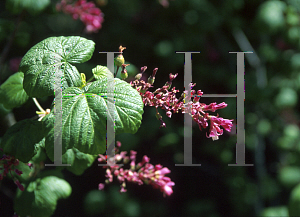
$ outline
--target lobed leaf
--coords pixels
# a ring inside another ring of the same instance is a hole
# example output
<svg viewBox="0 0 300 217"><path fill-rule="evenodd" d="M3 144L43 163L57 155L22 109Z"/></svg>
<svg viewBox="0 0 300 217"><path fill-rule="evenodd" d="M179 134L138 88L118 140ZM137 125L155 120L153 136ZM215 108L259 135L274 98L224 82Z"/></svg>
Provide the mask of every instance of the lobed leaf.
<svg viewBox="0 0 300 217"><path fill-rule="evenodd" d="M72 191L70 184L64 180L55 176L47 176L43 178L39 178L32 182L31 182L26 186L24 191L20 191L18 188L17 194L14 201L14 209L18 215L24 216L45 217L50 217L54 213L57 204L57 200L69 197Z"/></svg>
<svg viewBox="0 0 300 217"><path fill-rule="evenodd" d="M24 88L27 94L31 97L41 97L53 95L54 91L55 73L61 70L62 76L61 81L63 90L69 87L75 86L76 87L80 87L81 83L81 77L76 67L71 64L87 62L90 59L94 51L95 42L76 36L65 37L61 36L62 37L51 37L46 39L32 47L24 56L20 64L20 70L25 73L24 82Z"/></svg>
<svg viewBox="0 0 300 217"><path fill-rule="evenodd" d="M64 154L68 149L75 148L84 153L93 155L102 154L106 151L106 128L108 104L113 104L115 120L115 134L126 133L136 133L140 126L143 112L143 103L141 97L138 92L127 83L118 79L115 79L115 90L114 95L115 103L108 101L106 97L107 93L107 79L103 79L94 82L82 89L75 87L71 87L63 91L62 114L62 153ZM54 158L54 109L53 111L43 119L46 138L45 147L48 156L52 161ZM112 117L108 114L108 118L112 119Z"/></svg>
<svg viewBox="0 0 300 217"><path fill-rule="evenodd" d="M65 164L71 164L71 166L66 166L65 168L76 175L82 175L86 169L90 167L93 163L97 157L99 155L91 155L83 153L74 148L67 150L65 154L63 155L62 156L62 163Z"/></svg>

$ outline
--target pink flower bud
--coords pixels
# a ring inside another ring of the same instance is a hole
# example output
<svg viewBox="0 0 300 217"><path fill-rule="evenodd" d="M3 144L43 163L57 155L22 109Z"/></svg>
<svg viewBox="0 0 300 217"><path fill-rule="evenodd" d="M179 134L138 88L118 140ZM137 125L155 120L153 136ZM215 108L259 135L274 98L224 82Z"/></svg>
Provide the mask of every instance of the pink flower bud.
<svg viewBox="0 0 300 217"><path fill-rule="evenodd" d="M172 79L173 80L177 77L178 73L177 72L174 76L171 72L169 75L170 82L171 81L172 83Z"/></svg>
<svg viewBox="0 0 300 217"><path fill-rule="evenodd" d="M138 80L140 80L142 76L142 74L140 73L138 74L134 77Z"/></svg>
<svg viewBox="0 0 300 217"><path fill-rule="evenodd" d="M173 112L170 111L166 112L166 114L170 119L172 115L172 113Z"/></svg>
<svg viewBox="0 0 300 217"><path fill-rule="evenodd" d="M197 95L203 95L203 92L201 90L197 90Z"/></svg>
<svg viewBox="0 0 300 217"><path fill-rule="evenodd" d="M121 147L121 143L122 142L118 141L117 140L116 145L119 149Z"/></svg>
<svg viewBox="0 0 300 217"><path fill-rule="evenodd" d="M155 68L153 71L152 77L156 77L155 76L158 70L158 68Z"/></svg>
<svg viewBox="0 0 300 217"><path fill-rule="evenodd" d="M101 183L100 183L98 187L99 190L103 190L105 186L105 184Z"/></svg>
<svg viewBox="0 0 300 217"><path fill-rule="evenodd" d="M147 66L143 66L145 67L141 67L140 72L141 73L143 74L146 70L147 68Z"/></svg>

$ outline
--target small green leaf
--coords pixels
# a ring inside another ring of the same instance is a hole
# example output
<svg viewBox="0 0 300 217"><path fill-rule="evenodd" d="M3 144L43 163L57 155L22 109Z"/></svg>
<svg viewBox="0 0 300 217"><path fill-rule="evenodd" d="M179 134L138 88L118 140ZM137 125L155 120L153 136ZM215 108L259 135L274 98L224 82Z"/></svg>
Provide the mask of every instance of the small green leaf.
<svg viewBox="0 0 300 217"><path fill-rule="evenodd" d="M27 94L32 97L41 97L53 95L54 91L55 73L58 70L62 70L62 90L72 86L81 87L81 77L76 67L71 64L87 62L90 59L94 51L95 42L76 36L66 37L60 36L62 37L51 37L46 39L32 47L24 56L20 64L20 70L25 73L24 80L24 88Z"/></svg>
<svg viewBox="0 0 300 217"><path fill-rule="evenodd" d="M92 165L94 161L97 157L97 155L91 155L83 153L79 151L75 148L74 148L67 150L67 152L63 155L62 156L62 163L65 164L71 164L71 166L66 166L65 168L76 175L80 175L83 174L84 171Z"/></svg>
<svg viewBox="0 0 300 217"><path fill-rule="evenodd" d="M106 131L107 115L111 120L111 116L107 114L107 103L113 104L115 120L115 134L126 133L136 133L140 126L143 112L143 103L140 94L127 83L118 79L115 79L115 89L114 96L115 102L108 102L107 98L101 96L107 96L107 83L105 78L94 82L82 89L75 87L71 87L63 91L62 116L62 146L62 153L64 154L68 149L75 148L81 152L93 155L102 154L106 151ZM52 161L54 158L54 122L55 118L53 109L50 114L44 117L44 131L47 135L46 136L45 148L48 156Z"/></svg>
<svg viewBox="0 0 300 217"><path fill-rule="evenodd" d="M99 79L107 78L107 74L110 78L114 78L114 76L107 67L99 65L96 66L96 67L92 69L92 71L96 80L101 80Z"/></svg>
<svg viewBox="0 0 300 217"><path fill-rule="evenodd" d="M10 11L15 14L22 12L24 9L28 11L31 15L35 15L39 13L45 9L50 3L50 0L11 0L7 0L6 3L6 9Z"/></svg>
<svg viewBox="0 0 300 217"><path fill-rule="evenodd" d="M23 88L23 84L24 74L21 72L17 72L8 78L0 87L0 103L2 103L3 104L5 108L10 109L20 106L25 103L28 99L29 98Z"/></svg>
<svg viewBox="0 0 300 217"><path fill-rule="evenodd" d="M5 133L1 142L1 146L3 149L4 153L13 156L23 162L26 163L36 154L39 147L39 143L43 138L43 134L40 132L42 128L42 122L40 122L35 120L27 119L16 123L16 124L9 128L6 133Z"/></svg>
<svg viewBox="0 0 300 217"><path fill-rule="evenodd" d="M57 204L57 200L69 197L72 191L70 184L64 180L59 178L55 176L48 176L43 178L39 178L32 182L31 182L26 186L24 191L20 191L18 188L17 194L14 201L14 209L18 215L24 216L45 217L50 217L54 213Z"/></svg>
<svg viewBox="0 0 300 217"><path fill-rule="evenodd" d="M86 77L84 73L81 73L81 84L80 89L82 89L85 85L86 87Z"/></svg>

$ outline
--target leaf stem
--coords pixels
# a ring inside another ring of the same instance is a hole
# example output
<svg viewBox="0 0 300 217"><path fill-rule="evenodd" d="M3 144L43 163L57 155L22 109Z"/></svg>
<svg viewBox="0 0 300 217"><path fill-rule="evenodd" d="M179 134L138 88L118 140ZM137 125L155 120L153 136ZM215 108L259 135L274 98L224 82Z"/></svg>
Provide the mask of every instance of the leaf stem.
<svg viewBox="0 0 300 217"><path fill-rule="evenodd" d="M94 80L94 75L86 82L87 83L89 83L93 78Z"/></svg>
<svg viewBox="0 0 300 217"><path fill-rule="evenodd" d="M32 98L36 106L38 107L41 112L45 113L45 111L38 102L36 98Z"/></svg>

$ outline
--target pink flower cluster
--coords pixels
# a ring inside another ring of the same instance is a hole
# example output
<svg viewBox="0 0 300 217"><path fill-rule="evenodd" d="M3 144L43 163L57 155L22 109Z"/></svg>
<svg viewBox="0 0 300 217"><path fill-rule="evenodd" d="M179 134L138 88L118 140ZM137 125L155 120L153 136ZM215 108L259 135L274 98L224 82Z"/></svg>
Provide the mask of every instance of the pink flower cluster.
<svg viewBox="0 0 300 217"><path fill-rule="evenodd" d="M73 2L69 0L62 0L61 2L56 5L57 12L62 10L62 11L67 14L71 14L73 18L75 20L79 18L84 23L86 27L85 30L87 33L98 32L99 29L101 29L103 21L104 21L104 15L99 8L97 8L93 2L88 2L85 0L79 0L74 4L70 4Z"/></svg>
<svg viewBox="0 0 300 217"><path fill-rule="evenodd" d="M135 88L139 92L142 97L143 103L147 106L155 106L157 114L156 115L157 119L160 120L161 124L160 128L163 127L167 127L157 109L159 107L166 111L166 115L171 119L172 113L178 113L179 109L184 113L190 114L195 122L199 125L199 129L206 128L208 125L208 121L210 121L210 132L208 138L212 138L213 140L217 140L219 136L223 134L223 130L219 127L222 126L226 130L230 132L233 125L232 122L233 120L224 119L217 116L209 115L208 111L213 112L219 109L227 107L227 104L224 102L219 104L215 103L212 103L208 105L199 102L200 96L204 94L199 89L196 96L196 90L191 90L191 96L194 96L194 99L188 103L185 103L185 100L189 100L187 96L188 92L184 90L179 99L177 99L176 94L180 91L175 89L174 86L171 90L172 80L176 78L178 74L172 75L174 74L169 74L169 81L161 88L159 88L153 92L147 90L153 85L155 79L155 75L158 69L155 68L152 75L148 78L148 82L142 81L144 80L139 80L142 75L147 67L145 66L141 68L141 73L138 74L135 81L130 82L131 86ZM197 84L191 84L189 85L191 89Z"/></svg>
<svg viewBox="0 0 300 217"><path fill-rule="evenodd" d="M0 174L0 181L2 180L4 176L6 176L9 172L15 183L21 191L24 191L24 187L23 186L19 181L18 179L13 176L12 171L13 171L18 175L20 176L23 173L17 169L12 167L19 165L19 160L13 157L14 156L9 156L4 154L3 155L0 159L0 165L4 167L0 167L0 170L3 170L3 172L4 173ZM4 150L0 148L1 152L2 151Z"/></svg>
<svg viewBox="0 0 300 217"><path fill-rule="evenodd" d="M168 168L161 166L163 165L158 164L154 166L148 162L151 160L144 154L142 161L136 164L136 154L138 153L132 150L130 152L130 156L126 156L127 152L123 151L107 160L106 156L100 154L98 160L100 162L107 162L108 166L103 167L108 169L106 169L106 178L105 183L107 184L113 182L113 176L116 176L119 182L122 183L121 186L120 192L126 192L126 181L142 185L143 183L152 185L156 189L160 189L163 193L164 198L166 195L170 196L173 192L172 187L176 184L169 179L171 178L164 176L171 172ZM123 169L117 165L113 165L112 162L122 162L123 160L123 164L127 164L130 160L130 169ZM118 153L121 146L121 142L117 141L117 146L115 149L116 153ZM106 184L100 183L99 186L99 190L103 190L105 185Z"/></svg>

